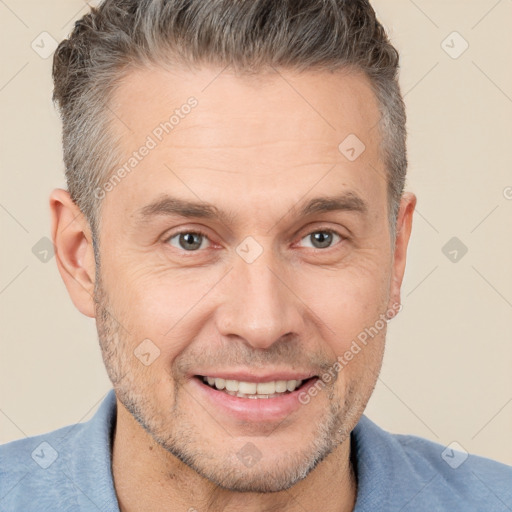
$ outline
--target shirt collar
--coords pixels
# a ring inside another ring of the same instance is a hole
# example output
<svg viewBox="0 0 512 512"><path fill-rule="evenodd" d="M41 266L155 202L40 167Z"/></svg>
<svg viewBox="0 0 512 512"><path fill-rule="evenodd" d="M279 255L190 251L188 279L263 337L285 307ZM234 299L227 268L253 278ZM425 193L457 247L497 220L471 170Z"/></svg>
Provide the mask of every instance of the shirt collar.
<svg viewBox="0 0 512 512"><path fill-rule="evenodd" d="M111 512L120 512L114 486L112 471L112 454L113 438L116 422L116 396L113 389L107 393L100 406L91 420L85 423L79 424L81 428L72 428L66 436L62 443L63 447L68 446L69 450L63 450L67 455L65 463L69 478L78 489L83 497L93 502L99 510Z"/></svg>

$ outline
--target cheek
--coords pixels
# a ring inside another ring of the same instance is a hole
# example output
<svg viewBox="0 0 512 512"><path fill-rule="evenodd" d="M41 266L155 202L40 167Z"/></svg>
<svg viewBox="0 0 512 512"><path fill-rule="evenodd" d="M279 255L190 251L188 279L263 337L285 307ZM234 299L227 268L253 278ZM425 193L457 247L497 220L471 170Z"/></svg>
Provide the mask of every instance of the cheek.
<svg viewBox="0 0 512 512"><path fill-rule="evenodd" d="M318 311L323 312L319 315L327 327L322 330L323 341L337 364L337 372L336 386L344 396L350 386L360 390L369 390L374 386L382 361L387 324L382 317L387 309L386 277L381 278L373 273L366 276L360 273L347 271L329 282L329 292L324 295L322 305L317 305Z"/></svg>
<svg viewBox="0 0 512 512"><path fill-rule="evenodd" d="M350 345L351 341L359 335L364 329L373 325L387 309L389 290L389 277L390 269L368 258L364 265L361 257L359 266L352 266L327 272L318 269L309 273L304 272L296 278L298 294L310 310L314 312L317 324L324 338L336 354L343 353Z"/></svg>
<svg viewBox="0 0 512 512"><path fill-rule="evenodd" d="M115 313L128 334L130 349L134 349L144 340L151 340L157 347L167 364L184 349L193 337L188 320L196 315L205 304L205 296L217 280L198 273L177 272L161 271L155 267L150 269L132 267L123 280L128 284L117 288L114 283L119 282L120 272L117 268L118 279L111 284L111 297L115 299Z"/></svg>

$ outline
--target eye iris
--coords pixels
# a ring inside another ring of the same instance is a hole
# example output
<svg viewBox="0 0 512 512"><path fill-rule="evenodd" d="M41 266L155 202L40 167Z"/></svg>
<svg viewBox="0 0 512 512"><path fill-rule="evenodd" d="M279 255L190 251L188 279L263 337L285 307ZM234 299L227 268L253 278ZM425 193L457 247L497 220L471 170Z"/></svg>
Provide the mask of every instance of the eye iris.
<svg viewBox="0 0 512 512"><path fill-rule="evenodd" d="M201 244L202 235L199 233L181 233L179 236L179 240L180 246L184 249L196 249L200 248ZM329 247L332 242L333 234L327 231L320 231L314 233L310 235L314 241L314 245L318 248L322 248Z"/></svg>
<svg viewBox="0 0 512 512"><path fill-rule="evenodd" d="M314 241L319 243L321 247L320 248L328 247L331 244L332 240L332 233L331 233L323 231L321 232L317 232L311 235L312 236Z"/></svg>
<svg viewBox="0 0 512 512"><path fill-rule="evenodd" d="M185 249L198 249L201 245L201 239L202 235L197 233L182 233L179 238L180 240L180 246ZM185 241L185 242L185 246L182 242ZM186 244L193 244L191 245L187 245Z"/></svg>

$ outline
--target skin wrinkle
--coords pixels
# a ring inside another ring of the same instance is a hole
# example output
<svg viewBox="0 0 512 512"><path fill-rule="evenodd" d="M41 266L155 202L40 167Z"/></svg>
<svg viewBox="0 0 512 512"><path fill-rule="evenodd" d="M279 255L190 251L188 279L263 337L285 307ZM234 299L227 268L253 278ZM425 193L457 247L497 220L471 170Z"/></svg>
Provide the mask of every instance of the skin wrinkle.
<svg viewBox="0 0 512 512"><path fill-rule="evenodd" d="M372 394L381 367L386 335L385 327L310 402L279 422L246 423L219 412L191 383L191 374L231 368L307 370L319 375L329 370L355 338L399 300L415 197L404 196L399 222L397 250L393 253L387 215L387 187L367 164L380 167L379 140L369 134L379 114L372 91L361 74L304 74L292 77L305 97L315 97L315 108L328 112L337 129L332 131L300 96L290 94L285 81L266 81L258 90L228 74L219 75L202 95L199 90L219 72L208 68L180 76L157 70L133 73L116 92L116 111L135 131L121 139L126 151L177 103L172 97L196 96L200 105L174 131L103 199L101 228L97 240L101 266L87 246L95 300L92 310L86 297L74 299L84 313L95 316L104 363L116 392L118 411L113 453L113 475L121 511L195 508L198 512L298 510L350 511L356 501L357 483L350 461L350 435ZM194 201L203 200L236 214L238 221L226 227L209 219L153 218L143 229L135 227L135 213L163 193ZM282 216L300 200L332 195L341 190L354 190L368 203L368 214L363 223L347 212L315 213L307 220ZM170 233L203 228L218 249L203 248L189 258L164 241ZM323 229L352 230L349 240L324 251L296 245L298 238ZM358 133L367 149L356 162L347 162L337 148L342 134ZM260 244L264 252L249 265L234 250L249 235ZM147 367L134 356L134 350L147 338L159 349L159 356ZM246 468L236 454L250 441L262 453L254 467ZM204 163L223 150L226 173L218 173L214 181ZM259 156L263 152L275 171L262 174ZM325 165L305 165L307 161L336 163L336 169L320 180L327 170ZM202 124L203 116L216 124L215 139ZM332 95L347 99L339 112Z"/></svg>

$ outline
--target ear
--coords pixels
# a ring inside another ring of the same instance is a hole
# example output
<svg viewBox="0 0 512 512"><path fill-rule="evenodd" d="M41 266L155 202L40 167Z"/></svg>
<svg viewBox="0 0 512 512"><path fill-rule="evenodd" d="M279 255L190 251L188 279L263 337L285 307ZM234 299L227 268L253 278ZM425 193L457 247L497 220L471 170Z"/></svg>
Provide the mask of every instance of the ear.
<svg viewBox="0 0 512 512"><path fill-rule="evenodd" d="M69 294L74 304L80 312L89 317L95 317L95 307L93 297L95 277L95 262L92 241L92 235L89 224L82 212L71 198L68 192L62 189L54 189L50 195L50 205L52 225L52 238L55 248L55 256L58 268Z"/></svg>
<svg viewBox="0 0 512 512"><path fill-rule="evenodd" d="M393 305L401 303L401 295L400 297L401 286L405 270L406 262L407 249L412 227L412 223L413 215L417 200L416 196L410 192L405 192L401 199L396 228L396 240L393 259L393 266L390 291L390 295L388 307L389 310L396 310Z"/></svg>

